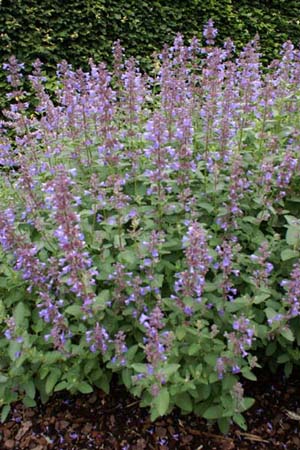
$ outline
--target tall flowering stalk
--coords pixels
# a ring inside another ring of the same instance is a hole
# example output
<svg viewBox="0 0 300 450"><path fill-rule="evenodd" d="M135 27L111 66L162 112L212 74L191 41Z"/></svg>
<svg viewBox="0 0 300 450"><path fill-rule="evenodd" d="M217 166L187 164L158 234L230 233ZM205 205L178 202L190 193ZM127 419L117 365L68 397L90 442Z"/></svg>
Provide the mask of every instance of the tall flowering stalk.
<svg viewBox="0 0 300 450"><path fill-rule="evenodd" d="M98 273L92 266L92 262L88 253L85 249L85 244L84 237L80 229L80 220L79 216L74 210L77 201L70 189L73 183L70 177L63 168L57 168L58 172L54 179L46 183L43 189L46 195L46 202L57 225L54 235L57 239L62 253L59 263L61 268L60 283L66 283L69 287L71 292L75 293L77 297L83 301L82 307L84 312L90 314L95 294L90 287L95 284L94 276Z"/></svg>
<svg viewBox="0 0 300 450"><path fill-rule="evenodd" d="M258 249L257 254L253 254L249 257L255 264L256 268L258 266L259 268L253 271L253 280L257 288L262 287L267 285L269 281L270 275L274 268L273 264L268 261L269 256L270 257L271 253L268 242L263 242Z"/></svg>
<svg viewBox="0 0 300 450"><path fill-rule="evenodd" d="M297 69L297 64L295 64L296 54L297 54L294 46L291 41L288 41L283 44L281 51L281 58L274 63L276 69L274 75L274 81L276 88L276 96L278 101L279 111L279 116L284 116L292 106L291 111L292 112L294 107L293 102L287 101L284 99L292 97L290 91L295 81L294 74ZM297 80L296 85L297 87Z"/></svg>
<svg viewBox="0 0 300 450"><path fill-rule="evenodd" d="M175 38L173 46L169 48L165 46L160 56L161 62L161 66L158 75L157 81L160 87L161 110L165 120L166 127L168 134L168 138L169 142L172 142L174 138L174 132L176 128L175 122L176 118L180 117L181 108L186 108L188 103L192 104L192 96L190 88L188 61L188 50L184 45L182 36L179 33Z"/></svg>
<svg viewBox="0 0 300 450"><path fill-rule="evenodd" d="M288 311L285 318L292 318L299 316L300 312L300 267L299 263L295 263L293 267L289 280L282 280L281 285L287 290L286 294L283 299L284 304L288 305ZM285 317L282 314L281 319Z"/></svg>
<svg viewBox="0 0 300 450"><path fill-rule="evenodd" d="M176 172L176 180L179 186L188 187L188 182L190 178L192 172L196 171L196 165L193 156L192 144L194 131L192 115L189 108L182 108L178 118L176 122L176 130L174 134L174 138L178 141L176 143L178 147L176 154L174 157L175 161L172 163L172 167Z"/></svg>
<svg viewBox="0 0 300 450"><path fill-rule="evenodd" d="M234 239L228 240L224 239L224 240L221 246L217 246L215 249L220 259L219 262L215 263L214 266L215 269L220 269L222 273L221 287L224 299L227 300L233 301L237 293L237 289L234 286L231 279L231 275L238 276L240 273L239 269L235 269L233 264L234 256L234 251L238 252L240 250L240 246L235 242L238 240Z"/></svg>
<svg viewBox="0 0 300 450"><path fill-rule="evenodd" d="M205 65L202 72L202 80L203 102L200 112L203 125L204 143L204 156L207 161L209 154L209 147L215 140L215 131L217 128L216 124L218 108L218 104L220 103L222 96L222 89L224 78L224 63L225 53L222 49L216 48L209 51L208 52Z"/></svg>
<svg viewBox="0 0 300 450"><path fill-rule="evenodd" d="M280 191L277 197L277 200L284 198L287 194L288 189L294 174L298 172L299 168L299 150L297 146L296 147L292 144L287 148L280 165L275 168L276 184Z"/></svg>
<svg viewBox="0 0 300 450"><path fill-rule="evenodd" d="M135 62L134 58L130 58L125 64L125 70L122 76L123 89L121 97L121 102L122 110L125 114L125 119L129 129L128 133L129 137L135 136L134 126L138 124L144 101L145 101L146 89L144 80Z"/></svg>
<svg viewBox="0 0 300 450"><path fill-rule="evenodd" d="M139 320L146 330L146 336L144 339L144 350L148 364L147 371L148 369L148 375L155 377L155 382L151 388L151 392L154 397L158 395L161 385L166 383L166 381L159 369L163 362L167 361L167 355L170 350L174 336L172 332L165 332L161 333L160 331L164 326L163 320L164 316L159 306L156 306L149 315L142 314Z"/></svg>
<svg viewBox="0 0 300 450"><path fill-rule="evenodd" d="M242 149L245 127L246 127L252 124L255 116L256 108L256 104L261 92L262 84L260 66L260 56L257 51L259 42L257 36L254 40L247 44L237 61L237 68L238 86L240 97L239 106L237 112L239 114L238 119L238 132L239 136L236 150L239 154Z"/></svg>
<svg viewBox="0 0 300 450"><path fill-rule="evenodd" d="M240 206L240 202L244 197L250 185L248 180L245 175L243 167L242 159L241 155L236 155L236 157L231 159L231 169L230 174L227 178L229 186L228 199L224 205L226 211L226 215L218 217L217 221L220 225L222 229L227 230L232 227L233 228L237 228L237 218L242 216L243 212Z"/></svg>
<svg viewBox="0 0 300 450"><path fill-rule="evenodd" d="M216 109L217 107L217 115L215 119L215 130L218 136L220 158L223 163L226 164L232 154L234 146L234 140L237 130L237 121L236 112L239 102L238 92L236 86L236 64L230 60L224 63L224 86L222 94L217 102Z"/></svg>
<svg viewBox="0 0 300 450"><path fill-rule="evenodd" d="M121 42L119 39L113 43L113 75L115 79L115 81L117 92L119 92L121 88L121 79L124 67L123 59L124 55L124 49L121 44Z"/></svg>
<svg viewBox="0 0 300 450"><path fill-rule="evenodd" d="M168 131L166 128L165 120L161 113L155 112L152 119L147 122L145 137L150 144L145 150L145 155L150 161L150 169L146 169L144 173L151 183L151 185L147 192L149 196L153 194L157 197L158 207L159 207L158 211L159 221L162 212L161 207L166 195L167 190L166 190L168 179L168 171L171 166L171 158L175 155L175 150L171 147L167 145L168 141Z"/></svg>
<svg viewBox="0 0 300 450"><path fill-rule="evenodd" d="M179 303L187 314L191 315L193 311L193 307L189 305L185 305L185 298L190 298L195 299L197 303L201 303L205 282L205 278L213 259L209 254L206 234L203 228L196 222L192 222L189 226L187 234L183 239L183 243L185 247L185 254L187 269L180 273L176 274L175 290L176 294L175 298Z"/></svg>
<svg viewBox="0 0 300 450"><path fill-rule="evenodd" d="M103 355L105 354L108 348L109 336L105 328L102 326L97 322L93 330L90 330L86 332L86 340L89 345L90 350L94 353L98 351Z"/></svg>

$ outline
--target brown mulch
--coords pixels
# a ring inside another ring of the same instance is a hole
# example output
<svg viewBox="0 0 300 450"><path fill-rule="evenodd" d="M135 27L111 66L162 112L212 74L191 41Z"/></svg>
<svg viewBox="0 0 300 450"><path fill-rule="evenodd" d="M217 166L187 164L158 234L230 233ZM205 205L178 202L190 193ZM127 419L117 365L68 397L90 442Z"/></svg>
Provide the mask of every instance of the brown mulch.
<svg viewBox="0 0 300 450"><path fill-rule="evenodd" d="M96 450L101 449L110 450L175 450L179 449L192 450L273 450L278 449L293 450L300 449L300 375L298 371L287 381L280 375L264 374L259 376L259 381L245 385L247 395L256 397L256 403L246 414L248 426L247 432L243 432L236 426L232 426L229 434L224 436L213 426L209 427L205 421L192 415L181 415L176 410L170 415L159 419L152 424L146 409L139 408L137 400L129 396L122 387L116 385L109 396L98 390L89 395L79 395L74 397L64 394L54 397L46 404L30 409L18 404L14 405L12 412L6 423L0 425L0 450Z"/></svg>

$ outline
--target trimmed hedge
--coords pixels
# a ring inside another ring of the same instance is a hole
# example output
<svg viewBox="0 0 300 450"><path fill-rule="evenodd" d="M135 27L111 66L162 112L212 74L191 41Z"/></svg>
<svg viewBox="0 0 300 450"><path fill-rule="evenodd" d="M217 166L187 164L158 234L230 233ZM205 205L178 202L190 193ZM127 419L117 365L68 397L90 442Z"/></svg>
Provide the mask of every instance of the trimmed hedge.
<svg viewBox="0 0 300 450"><path fill-rule="evenodd" d="M29 63L38 57L45 62L47 67L52 67L63 58L76 66L84 65L91 56L98 60L109 60L111 56L111 48L114 41L120 37L128 55L133 55L142 61L144 66L153 51L160 50L165 42L171 43L177 32L182 32L188 39L195 35L201 36L203 25L209 18L213 18L218 29L220 42L229 36L235 41L238 47L244 44L257 33L261 35L262 51L268 60L273 58L284 41L290 39L297 44L300 40L300 4L298 0L225 0L143 0L40 0L2 0L0 20L0 42L3 60L7 60L12 53L22 62Z"/></svg>
<svg viewBox="0 0 300 450"><path fill-rule="evenodd" d="M289 38L297 45L300 40L300 4L298 0L225 0L48 0L0 0L0 33L1 63L6 62L11 55L15 55L19 61L25 63L26 70L30 73L30 65L37 58L41 58L48 75L54 74L57 63L64 59L76 67L88 68L87 63L91 56L96 62L105 61L109 64L111 60L113 43L119 38L126 51L126 57L135 56L144 71L149 69L151 56L155 51L160 51L165 43L171 44L178 31L188 40L194 36L201 37L204 24L212 17L219 32L216 44L221 44L228 37L234 40L238 51L258 33L261 39L262 62L266 63L278 55L281 45ZM0 110L8 105L4 93L8 91L5 74L0 66ZM50 80L47 86L51 92L53 88Z"/></svg>

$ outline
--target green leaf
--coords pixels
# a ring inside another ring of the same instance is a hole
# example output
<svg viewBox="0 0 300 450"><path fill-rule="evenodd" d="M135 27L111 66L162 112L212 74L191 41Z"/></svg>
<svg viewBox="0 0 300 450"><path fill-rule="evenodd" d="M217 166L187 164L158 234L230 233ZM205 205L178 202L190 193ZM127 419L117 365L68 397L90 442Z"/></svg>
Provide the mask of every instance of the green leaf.
<svg viewBox="0 0 300 450"><path fill-rule="evenodd" d="M294 335L291 329L289 328L283 328L280 333L282 337L283 336L286 339L291 342L293 342L295 339Z"/></svg>
<svg viewBox="0 0 300 450"><path fill-rule="evenodd" d="M255 399L254 398L246 397L243 400L243 408L244 406L243 410L246 410L252 407L255 402Z"/></svg>
<svg viewBox="0 0 300 450"><path fill-rule="evenodd" d="M10 405L7 405L3 406L3 407L1 411L1 421L3 424L7 418L10 412L11 408L11 406Z"/></svg>
<svg viewBox="0 0 300 450"><path fill-rule="evenodd" d="M211 393L211 389L212 389L211 385L207 384L202 384L197 387L198 396L199 400L207 400L209 397Z"/></svg>
<svg viewBox="0 0 300 450"><path fill-rule="evenodd" d="M16 356L20 350L21 348L21 344L16 341L10 341L9 343L8 352L10 359L15 362L16 360Z"/></svg>
<svg viewBox="0 0 300 450"><path fill-rule="evenodd" d="M93 387L89 384L83 381L77 385L77 389L82 393L84 394L88 394L93 392Z"/></svg>
<svg viewBox="0 0 300 450"><path fill-rule="evenodd" d="M176 329L176 336L179 341L183 340L186 335L186 331L185 327L181 326Z"/></svg>
<svg viewBox="0 0 300 450"><path fill-rule="evenodd" d="M233 420L238 426L244 430L247 430L247 425L245 420L242 414L234 414L233 416Z"/></svg>
<svg viewBox="0 0 300 450"><path fill-rule="evenodd" d="M17 326L21 326L24 322L25 317L28 316L28 308L26 308L24 303L23 302L19 302L15 308L14 311L14 315L15 321Z"/></svg>
<svg viewBox="0 0 300 450"><path fill-rule="evenodd" d="M160 416L160 415L157 409L158 408L153 408L152 406L151 411L150 419L152 423L153 422Z"/></svg>
<svg viewBox="0 0 300 450"><path fill-rule="evenodd" d="M129 389L132 385L132 371L131 373L130 369L126 368L127 369L123 369L121 375L122 381L127 389Z"/></svg>
<svg viewBox="0 0 300 450"><path fill-rule="evenodd" d="M94 360L96 359L92 359L88 361L87 362L84 366L84 369L83 370L85 375L88 375L97 365L96 361Z"/></svg>
<svg viewBox="0 0 300 450"><path fill-rule="evenodd" d="M290 361L286 363L284 367L284 371L285 375L287 378L292 374L293 368L293 363Z"/></svg>
<svg viewBox="0 0 300 450"><path fill-rule="evenodd" d="M188 412L192 412L193 408L193 404L192 400L190 396L187 392L186 392L176 395L175 400L176 405L182 409L184 411Z"/></svg>
<svg viewBox="0 0 300 450"><path fill-rule="evenodd" d="M52 369L50 373L47 378L45 386L45 390L46 394L51 394L53 390L54 387L60 378L61 372L59 369Z"/></svg>
<svg viewBox="0 0 300 450"><path fill-rule="evenodd" d="M96 304L98 308L100 306L104 309L106 308L107 304L111 297L111 294L109 290L105 289L106 290L103 290L96 296L95 301L95 306Z"/></svg>
<svg viewBox="0 0 300 450"><path fill-rule="evenodd" d="M161 416L165 415L168 410L169 406L170 398L169 393L167 388L162 388L159 393L155 398L153 402L153 404L156 408L160 416Z"/></svg>
<svg viewBox="0 0 300 450"><path fill-rule="evenodd" d="M290 357L288 353L284 353L280 355L279 355L277 359L277 362L281 364L281 363L285 363L289 361L290 359Z"/></svg>
<svg viewBox="0 0 300 450"><path fill-rule="evenodd" d="M229 432L230 426L230 422L231 424L230 418L226 418L221 418L217 420L217 422L219 429L222 432L220 433L227 434Z"/></svg>
<svg viewBox="0 0 300 450"><path fill-rule="evenodd" d="M103 371L98 367L97 367L89 374L89 378L92 382L92 384L94 384L101 379L102 376L104 376Z"/></svg>
<svg viewBox="0 0 300 450"><path fill-rule="evenodd" d="M46 366L42 366L40 369L39 376L41 380L45 379L48 374L50 370L50 367Z"/></svg>
<svg viewBox="0 0 300 450"><path fill-rule="evenodd" d="M27 397L34 399L35 397L36 390L34 382L31 380L30 380L22 386L25 391Z"/></svg>
<svg viewBox="0 0 300 450"><path fill-rule="evenodd" d="M228 303L226 306L226 311L231 312L236 312L241 310L247 306L248 306L249 302L248 303L248 298L241 298L237 299L233 302Z"/></svg>
<svg viewBox="0 0 300 450"><path fill-rule="evenodd" d="M29 408L37 406L36 405L36 401L32 398L27 396L25 397L24 397L22 401L25 406Z"/></svg>
<svg viewBox="0 0 300 450"><path fill-rule="evenodd" d="M255 304L259 304L265 302L265 300L267 300L270 296L271 295L267 293L263 293L263 294L256 295L254 298L254 299L253 303Z"/></svg>
<svg viewBox="0 0 300 450"><path fill-rule="evenodd" d="M139 363L135 363L137 364L132 364L132 366L131 366L136 372L141 373L147 373L148 371L148 366L147 364Z"/></svg>
<svg viewBox="0 0 300 450"><path fill-rule="evenodd" d="M213 354L206 354L204 357L205 362L209 365L213 367L215 367L216 366L217 356Z"/></svg>
<svg viewBox="0 0 300 450"><path fill-rule="evenodd" d="M298 226L289 226L287 230L286 237L286 241L288 245L294 246L298 245L300 240L300 227Z"/></svg>
<svg viewBox="0 0 300 450"><path fill-rule="evenodd" d="M257 381L257 377L253 374L248 367L244 367L241 372L242 372L243 377L249 380L253 381Z"/></svg>
<svg viewBox="0 0 300 450"><path fill-rule="evenodd" d="M277 315L277 313L273 308L269 307L268 307L264 310L266 315L268 319L271 319Z"/></svg>
<svg viewBox="0 0 300 450"><path fill-rule="evenodd" d="M129 361L134 357L138 349L138 345L132 345L128 350L126 354L126 360Z"/></svg>
<svg viewBox="0 0 300 450"><path fill-rule="evenodd" d="M299 252L295 250L290 249L286 249L281 252L281 259L282 261L286 261L293 258L299 257Z"/></svg>
<svg viewBox="0 0 300 450"><path fill-rule="evenodd" d="M277 343L278 342L274 341L272 342L267 345L266 352L266 356L270 356L276 352L277 348Z"/></svg>
<svg viewBox="0 0 300 450"><path fill-rule="evenodd" d="M218 373L213 372L209 374L209 381L210 383L214 383L218 381L219 379L218 375L216 374Z"/></svg>
<svg viewBox="0 0 300 450"><path fill-rule="evenodd" d="M55 386L54 391L55 392L57 392L65 389L69 386L68 385L67 381L63 380L65 381L62 381Z"/></svg>
<svg viewBox="0 0 300 450"><path fill-rule="evenodd" d="M136 250L126 250L121 253L120 253L118 258L121 263L124 263L129 265L130 266L134 266L137 262L138 258Z"/></svg>
<svg viewBox="0 0 300 450"><path fill-rule="evenodd" d="M204 411L203 416L204 418L209 420L218 419L222 417L223 413L223 408L219 405L212 405Z"/></svg>
<svg viewBox="0 0 300 450"><path fill-rule="evenodd" d="M124 235L122 235L120 236L116 234L114 237L114 246L115 248L119 248L120 249L125 247L126 245L126 241Z"/></svg>
<svg viewBox="0 0 300 450"><path fill-rule="evenodd" d="M235 376L228 374L226 375L225 375L222 381L222 388L225 390L231 390L234 385L236 384L237 380Z"/></svg>
<svg viewBox="0 0 300 450"><path fill-rule="evenodd" d="M297 224L298 221L297 218L291 215L284 215L284 217L289 225L293 225Z"/></svg>
<svg viewBox="0 0 300 450"><path fill-rule="evenodd" d="M82 315L83 314L82 309L80 305L79 305L74 304L69 306L65 309L65 313L66 313L72 316L80 318Z"/></svg>
<svg viewBox="0 0 300 450"><path fill-rule="evenodd" d="M175 373L180 367L180 365L178 364L167 364L166 367L165 365L161 371L161 373L164 375L169 376Z"/></svg>
<svg viewBox="0 0 300 450"><path fill-rule="evenodd" d="M8 377L4 375L0 374L0 385L2 383L6 383L8 379Z"/></svg>
<svg viewBox="0 0 300 450"><path fill-rule="evenodd" d="M198 205L198 207L205 209L208 213L210 213L214 210L214 206L212 206L212 204L204 202L199 202Z"/></svg>
<svg viewBox="0 0 300 450"><path fill-rule="evenodd" d="M98 388L103 390L106 394L109 394L110 390L110 386L108 378L106 376L102 376L100 379L95 381L94 383Z"/></svg>
<svg viewBox="0 0 300 450"><path fill-rule="evenodd" d="M195 343L191 345L188 350L188 354L189 356L193 356L199 353L201 348L200 344L197 344Z"/></svg>
<svg viewBox="0 0 300 450"><path fill-rule="evenodd" d="M65 360L66 357L60 352L56 351L50 351L45 353L45 362L48 364L54 364L63 360Z"/></svg>

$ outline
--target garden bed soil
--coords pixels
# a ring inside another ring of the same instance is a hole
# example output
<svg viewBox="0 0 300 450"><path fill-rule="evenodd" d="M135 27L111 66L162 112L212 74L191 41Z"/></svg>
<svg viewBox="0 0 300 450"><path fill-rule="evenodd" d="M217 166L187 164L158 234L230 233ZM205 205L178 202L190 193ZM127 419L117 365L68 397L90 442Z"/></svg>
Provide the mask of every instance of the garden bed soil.
<svg viewBox="0 0 300 450"><path fill-rule="evenodd" d="M256 397L255 405L245 414L248 425L247 433L233 425L228 435L222 435L215 426L208 426L206 421L191 415L180 415L177 410L151 424L147 410L139 408L138 401L127 394L124 388L115 384L109 396L98 390L89 395L71 396L65 393L55 396L45 405L40 404L35 408L28 409L21 404L14 405L12 412L6 423L0 425L0 450L99 450L175 450L179 449L192 450L273 450L277 449L292 450L300 449L300 373L296 372L288 381L281 376L268 373L259 376L259 381L245 384L246 395Z"/></svg>

